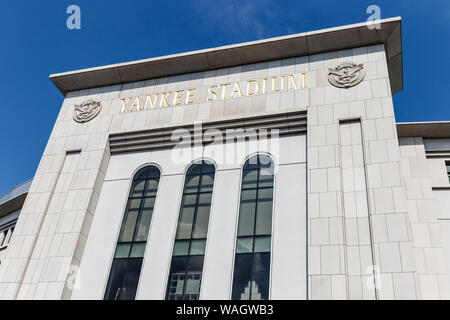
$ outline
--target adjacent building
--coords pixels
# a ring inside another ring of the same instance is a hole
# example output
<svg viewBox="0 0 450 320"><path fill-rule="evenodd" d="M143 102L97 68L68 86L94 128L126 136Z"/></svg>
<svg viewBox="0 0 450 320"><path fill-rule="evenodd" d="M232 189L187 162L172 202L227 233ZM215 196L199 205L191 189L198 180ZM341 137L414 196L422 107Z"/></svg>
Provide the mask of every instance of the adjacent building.
<svg viewBox="0 0 450 320"><path fill-rule="evenodd" d="M4 195L0 197L0 266L2 261L5 256L9 244L18 218L22 208L28 192L28 190L31 184L32 180L31 179L15 187L8 192Z"/></svg>
<svg viewBox="0 0 450 320"><path fill-rule="evenodd" d="M0 260L0 299L244 299L449 299L450 262L450 122L396 123L392 96L403 89L401 18L389 18L372 25L364 23L198 51L51 75L50 78L65 98L19 216L7 248Z"/></svg>

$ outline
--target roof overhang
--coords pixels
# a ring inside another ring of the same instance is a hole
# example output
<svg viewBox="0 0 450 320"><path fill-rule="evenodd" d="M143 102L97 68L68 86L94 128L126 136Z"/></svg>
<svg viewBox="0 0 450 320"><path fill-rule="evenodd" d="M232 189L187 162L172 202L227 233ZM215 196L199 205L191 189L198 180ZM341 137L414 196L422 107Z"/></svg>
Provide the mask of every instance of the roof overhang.
<svg viewBox="0 0 450 320"><path fill-rule="evenodd" d="M0 205L0 218L9 214L22 208L26 198L27 194L28 193L23 193L25 194L21 194L14 198L1 204Z"/></svg>
<svg viewBox="0 0 450 320"><path fill-rule="evenodd" d="M64 95L71 91L114 85L168 76L205 71L216 69L293 57L302 56L379 44L384 44L386 52L392 94L403 90L402 44L401 29L401 17L396 17L367 23L367 22L303 33L202 50L170 55L147 59L49 75L50 79ZM379 28L374 28L375 23L379 24Z"/></svg>
<svg viewBox="0 0 450 320"><path fill-rule="evenodd" d="M7 193L0 197L0 218L22 208L32 182L32 178L26 181L13 188Z"/></svg>
<svg viewBox="0 0 450 320"><path fill-rule="evenodd" d="M439 121L437 122L403 122L397 123L397 129L398 137L412 137L435 138L450 138L450 121Z"/></svg>

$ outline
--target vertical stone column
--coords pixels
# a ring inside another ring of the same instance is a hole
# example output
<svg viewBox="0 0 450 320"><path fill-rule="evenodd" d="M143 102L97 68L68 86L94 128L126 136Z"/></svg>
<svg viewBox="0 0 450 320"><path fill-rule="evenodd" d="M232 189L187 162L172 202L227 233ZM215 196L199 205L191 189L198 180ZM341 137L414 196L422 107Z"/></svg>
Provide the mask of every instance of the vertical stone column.
<svg viewBox="0 0 450 320"><path fill-rule="evenodd" d="M372 234L368 206L369 199L368 199L365 161L363 147L361 120L348 120L339 123L339 136L340 158L342 182L342 191L340 195L343 206L343 213L344 253L346 257L346 270L348 294L350 299L372 299L376 298L376 293L373 289L375 285L375 280L372 274L374 266L374 249L372 245Z"/></svg>
<svg viewBox="0 0 450 320"><path fill-rule="evenodd" d="M201 299L230 299L232 279L235 244L235 238L230 235L235 235L236 226L238 219L241 172L240 168L229 170L217 170L215 179L212 206L211 208L207 250L205 256L202 285L201 286Z"/></svg>
<svg viewBox="0 0 450 320"><path fill-rule="evenodd" d="M414 256L416 263L416 272L417 294L420 299L444 299L448 298L447 287L447 275L440 237L439 223L437 219L436 211L433 198L429 168L426 157L423 139L420 137L399 138L401 154L401 175L406 187L407 205L412 228L412 232L414 249Z"/></svg>
<svg viewBox="0 0 450 320"><path fill-rule="evenodd" d="M111 100L117 96L117 86L68 93L65 99L31 186L11 241L11 245L0 267L0 299L70 299L73 283L82 255L109 159L108 142L108 132L112 117L108 114ZM96 118L88 122L78 123L73 120L74 105L81 103L90 99L102 102L102 110Z"/></svg>
<svg viewBox="0 0 450 320"><path fill-rule="evenodd" d="M384 47L377 45L310 56L309 68L311 77L316 79L315 88L310 90L310 106L308 110L308 219L309 229L308 262L309 299L315 299L415 299L414 265L411 230L408 218L404 188L400 176L399 165L400 155ZM335 88L327 80L329 69L343 62L362 63L366 74L362 82L350 88ZM359 125L345 125L348 120L355 120ZM347 130L351 140L344 141ZM377 290L369 289L374 282ZM374 267L369 267L372 260Z"/></svg>

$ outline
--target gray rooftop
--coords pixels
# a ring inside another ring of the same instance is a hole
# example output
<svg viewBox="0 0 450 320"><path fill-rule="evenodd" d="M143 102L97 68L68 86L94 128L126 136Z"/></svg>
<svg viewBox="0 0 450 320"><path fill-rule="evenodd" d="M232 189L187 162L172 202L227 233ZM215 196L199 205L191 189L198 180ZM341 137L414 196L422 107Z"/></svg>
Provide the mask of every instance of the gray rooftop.
<svg viewBox="0 0 450 320"><path fill-rule="evenodd" d="M5 194L0 197L0 217L4 216L21 208L22 208L24 202L27 194L32 182L32 178L26 181L15 187Z"/></svg>
<svg viewBox="0 0 450 320"><path fill-rule="evenodd" d="M375 21L380 24L380 28L369 28L366 22L344 26L290 35L226 46L158 57L86 69L49 75L56 86L65 96L67 92L78 90L127 83L180 74L191 73L260 62L321 53L378 44L384 44L386 51L392 94L403 90L402 44L401 29L401 18L397 17Z"/></svg>

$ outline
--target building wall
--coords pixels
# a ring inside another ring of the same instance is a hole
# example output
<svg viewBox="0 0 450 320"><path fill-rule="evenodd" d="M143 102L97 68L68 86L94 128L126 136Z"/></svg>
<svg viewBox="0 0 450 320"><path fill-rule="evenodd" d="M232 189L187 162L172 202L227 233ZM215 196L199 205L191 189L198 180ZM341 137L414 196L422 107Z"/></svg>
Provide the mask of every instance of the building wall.
<svg viewBox="0 0 450 320"><path fill-rule="evenodd" d="M101 193L80 270L79 289L74 290L73 299L102 299L104 294L117 239L119 233L131 182L135 171L147 164L154 164L161 168L161 178L154 211L137 295L137 299L164 299L165 295L171 256L180 207L185 173L190 163L206 154L207 150L192 153L190 161L173 165L171 150L164 149L147 152L112 155ZM259 152L270 153L276 164L275 173L275 190L274 203L272 275L271 298L305 299L306 292L306 135L279 138L279 150L271 150L270 143L262 145L258 148ZM207 158L215 163L216 171L201 291L201 299L229 299L231 295L232 274L242 169L243 164L250 155L254 154L254 149L238 154L237 162L223 163L219 154Z"/></svg>
<svg viewBox="0 0 450 320"><path fill-rule="evenodd" d="M310 298L318 299L415 299L414 262L412 254L412 238L409 226L404 190L399 171L400 152L397 139L394 114L386 63L385 53L381 45L320 55L311 61L309 70L316 70L316 88L310 90L310 105L308 109L308 178L309 264ZM351 89L337 89L327 82L327 68L348 60L364 64L367 71L364 81Z"/></svg>
<svg viewBox="0 0 450 320"><path fill-rule="evenodd" d="M137 299L163 299L186 167L192 160L208 157L216 162L216 176L201 292L201 299L226 299L230 297L234 248L236 224L241 170L245 157L257 151L271 151L276 165L270 297L274 299L418 299L438 281L438 274L433 272L417 273L415 232L425 226L436 229L437 224L419 221L415 227L411 222L410 199L408 193L408 178L400 170L401 152L397 136L384 46L377 45L309 56L287 59L73 92L67 94L38 168L12 239L12 244L0 268L0 299L102 299L133 173L144 164L153 163L161 167L162 175L137 295ZM294 110L308 110L308 134L280 138L278 153L262 148L244 152L233 162L227 162L206 147L192 149L192 156L177 164L168 150L111 155L108 140L109 134L226 119L238 119L265 114L281 115ZM207 86L292 74L298 77L305 72L306 88L207 102ZM139 97L144 101L147 94L174 91L188 88L199 88L198 103L122 113L120 98ZM345 61L364 63L365 80L353 88L339 89L327 82L328 69ZM89 99L101 101L102 109L96 118L86 123L77 123L72 120L74 106ZM430 188L419 200L428 200L432 194Z"/></svg>
<svg viewBox="0 0 450 320"><path fill-rule="evenodd" d="M444 150L449 146L450 139L426 140L421 137L403 137L399 139L401 154L401 170L406 189L407 203L413 238L414 254L416 265L416 288L418 297L425 299L449 299L448 268L449 255L448 254L449 242L447 234L450 230L448 223L448 216L450 193L449 182L445 168L445 159L427 158L427 150ZM433 189L443 187L449 189Z"/></svg>

